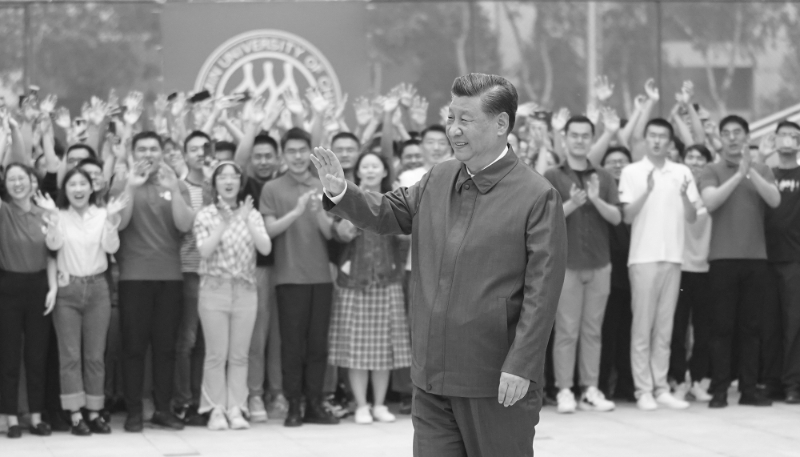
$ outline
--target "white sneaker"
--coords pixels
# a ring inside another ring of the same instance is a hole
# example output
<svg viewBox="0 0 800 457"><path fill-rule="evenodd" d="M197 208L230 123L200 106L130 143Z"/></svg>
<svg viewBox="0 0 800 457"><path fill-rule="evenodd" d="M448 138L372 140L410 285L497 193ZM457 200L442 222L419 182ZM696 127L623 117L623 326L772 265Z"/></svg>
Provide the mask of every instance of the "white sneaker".
<svg viewBox="0 0 800 457"><path fill-rule="evenodd" d="M601 391L593 386L589 386L582 395L579 406L580 410L589 411L606 412L615 410L615 403L606 399Z"/></svg>
<svg viewBox="0 0 800 457"><path fill-rule="evenodd" d="M651 393L644 393L637 399L637 407L641 410L646 411L650 411L657 410L658 406Z"/></svg>
<svg viewBox="0 0 800 457"><path fill-rule="evenodd" d="M221 430L228 430L229 426L226 418L223 412L218 408L214 408L211 413L207 426L208 429L216 431Z"/></svg>
<svg viewBox="0 0 800 457"><path fill-rule="evenodd" d="M690 390L690 385L686 382L676 385L672 394L673 397L679 400L684 401L686 396Z"/></svg>
<svg viewBox="0 0 800 457"><path fill-rule="evenodd" d="M396 417L391 413L385 405L375 405L372 410L372 415L377 422L382 422L387 423L396 421Z"/></svg>
<svg viewBox="0 0 800 457"><path fill-rule="evenodd" d="M561 389L557 395L557 412L562 414L575 413L577 405L573 392L569 389Z"/></svg>
<svg viewBox="0 0 800 457"><path fill-rule="evenodd" d="M227 413L227 417L230 424L230 428L236 430L250 429L250 424L245 420L239 407L231 407Z"/></svg>
<svg viewBox="0 0 800 457"><path fill-rule="evenodd" d="M373 417L370 411L370 405L366 405L356 409L355 415L354 419L356 424L366 425L373 423Z"/></svg>
<svg viewBox="0 0 800 457"><path fill-rule="evenodd" d="M701 402L706 402L711 401L712 397L702 385L700 382L693 382L689 392L694 399Z"/></svg>
<svg viewBox="0 0 800 457"><path fill-rule="evenodd" d="M675 398L671 393L667 392L663 392L655 398L657 402L672 409L685 409L690 406L688 402Z"/></svg>
<svg viewBox="0 0 800 457"><path fill-rule="evenodd" d="M263 400L260 396L251 396L248 401L248 407L250 415L250 420L253 422L267 422L268 416Z"/></svg>

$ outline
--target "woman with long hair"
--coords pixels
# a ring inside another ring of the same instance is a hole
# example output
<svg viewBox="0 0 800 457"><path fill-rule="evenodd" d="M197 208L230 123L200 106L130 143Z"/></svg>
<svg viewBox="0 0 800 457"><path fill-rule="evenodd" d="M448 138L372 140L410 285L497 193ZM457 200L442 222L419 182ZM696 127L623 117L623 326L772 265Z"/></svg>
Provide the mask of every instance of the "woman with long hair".
<svg viewBox="0 0 800 457"><path fill-rule="evenodd" d="M9 438L20 438L21 432L17 416L20 370L23 353L23 336L24 340L24 358L29 410L31 414L31 434L47 436L52 432L50 426L41 420L41 413L45 405L45 379L51 312L56 302L56 261L49 257L45 240L45 234L48 223L46 211L32 202L37 180L35 170L25 165L13 163L6 168L3 178L5 198L0 203L0 414L7 416Z"/></svg>
<svg viewBox="0 0 800 457"><path fill-rule="evenodd" d="M72 413L71 433L78 436L87 436L93 433L108 434L112 430L100 415L104 405L105 369L104 358L111 311L109 288L106 275L108 267L108 255L116 252L120 244L118 229L121 219L120 212L127 203L127 196L110 200L104 208L98 206L91 176L82 167L75 167L66 173L56 204L46 196L46 208L52 212L46 238L47 248L57 252L58 290L55 310L53 316L59 348L61 402L63 409ZM82 407L89 411L89 423L84 422L81 412Z"/></svg>
<svg viewBox="0 0 800 457"><path fill-rule="evenodd" d="M339 256L339 271L329 337L329 361L331 365L348 368L348 375L357 404L355 420L359 424L369 424L375 420L391 423L395 418L384 404L389 382L391 370L411 366L410 332L405 313L402 282L405 259L401 252L402 239L397 236L385 236L357 229L349 221L338 219L335 223L335 237L346 244ZM360 156L355 165L355 183L366 191L385 193L391 191L391 167L385 158L368 150ZM374 406L367 404L367 387L371 376Z"/></svg>
<svg viewBox="0 0 800 457"><path fill-rule="evenodd" d="M199 268L200 282L198 309L206 346L200 413L212 412L207 425L210 430L245 429L250 426L243 416L247 411L248 390L247 381L249 349L257 311L257 297L255 277L256 261L256 249L265 256L271 252L271 241L267 233L262 216L254 209L252 197L248 196L243 198L246 178L239 166L232 162L222 162L212 171L211 182L213 203L199 210L194 223L194 232L201 259Z"/></svg>

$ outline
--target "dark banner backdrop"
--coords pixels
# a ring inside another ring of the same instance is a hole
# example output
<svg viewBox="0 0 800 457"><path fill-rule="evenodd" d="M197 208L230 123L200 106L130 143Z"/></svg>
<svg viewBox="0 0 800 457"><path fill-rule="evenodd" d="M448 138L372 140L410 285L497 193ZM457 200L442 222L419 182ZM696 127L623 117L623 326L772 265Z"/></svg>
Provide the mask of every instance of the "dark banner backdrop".
<svg viewBox="0 0 800 457"><path fill-rule="evenodd" d="M366 5L362 3L326 2L300 2L296 3L231 4L166 4L161 16L163 39L162 47L164 88L167 92L196 89L203 86L216 94L239 92L245 89L253 94L271 97L285 89L296 90L302 98L308 85L317 85L326 97L335 100L347 92L352 96L361 95L370 84L370 69L365 40Z"/></svg>

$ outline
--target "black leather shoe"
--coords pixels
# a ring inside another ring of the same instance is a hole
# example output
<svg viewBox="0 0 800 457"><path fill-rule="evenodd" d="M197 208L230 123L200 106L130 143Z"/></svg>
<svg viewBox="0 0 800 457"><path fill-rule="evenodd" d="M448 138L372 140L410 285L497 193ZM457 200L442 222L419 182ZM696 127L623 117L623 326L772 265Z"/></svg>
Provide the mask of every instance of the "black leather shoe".
<svg viewBox="0 0 800 457"><path fill-rule="evenodd" d="M58 411L52 411L47 414L47 420L50 425L51 430L57 432L69 432L71 429L71 419L68 413L60 410Z"/></svg>
<svg viewBox="0 0 800 457"><path fill-rule="evenodd" d="M99 434L111 434L111 429L107 422L101 416L89 421L88 426L92 433Z"/></svg>
<svg viewBox="0 0 800 457"><path fill-rule="evenodd" d="M763 393L759 391L753 392L742 392L739 402L740 405L755 406L763 407L772 406L772 400L766 397Z"/></svg>
<svg viewBox="0 0 800 457"><path fill-rule="evenodd" d="M324 407L320 400L308 402L303 420L304 423L327 425L334 425L339 424L340 420Z"/></svg>
<svg viewBox="0 0 800 457"><path fill-rule="evenodd" d="M141 432L143 429L143 417L142 413L129 413L126 419L124 426L125 431L130 432Z"/></svg>
<svg viewBox="0 0 800 457"><path fill-rule="evenodd" d="M15 425L13 426L9 426L7 432L7 437L10 438L20 438L22 435L22 431L20 426L19 425Z"/></svg>
<svg viewBox="0 0 800 457"><path fill-rule="evenodd" d="M184 430L184 423L171 413L159 412L155 412L151 420L152 424L171 429L176 430Z"/></svg>
<svg viewBox="0 0 800 457"><path fill-rule="evenodd" d="M84 420L80 420L77 424L73 424L71 428L71 434L77 436L91 436L92 432L89 427Z"/></svg>
<svg viewBox="0 0 800 457"><path fill-rule="evenodd" d="M796 388L791 388L786 390L785 399L786 404L800 404L800 389Z"/></svg>
<svg viewBox="0 0 800 457"><path fill-rule="evenodd" d="M412 398L403 398L398 412L402 415L410 415L412 410Z"/></svg>
<svg viewBox="0 0 800 457"><path fill-rule="evenodd" d="M301 407L301 400L297 399L289 400L289 407L284 423L284 427L300 427L303 423Z"/></svg>
<svg viewBox="0 0 800 457"><path fill-rule="evenodd" d="M39 436L51 436L52 430L48 424L44 422L41 422L35 426L31 426L29 430L31 434Z"/></svg>
<svg viewBox="0 0 800 457"><path fill-rule="evenodd" d="M714 393L709 403L709 408L724 408L728 406L727 397L727 393Z"/></svg>

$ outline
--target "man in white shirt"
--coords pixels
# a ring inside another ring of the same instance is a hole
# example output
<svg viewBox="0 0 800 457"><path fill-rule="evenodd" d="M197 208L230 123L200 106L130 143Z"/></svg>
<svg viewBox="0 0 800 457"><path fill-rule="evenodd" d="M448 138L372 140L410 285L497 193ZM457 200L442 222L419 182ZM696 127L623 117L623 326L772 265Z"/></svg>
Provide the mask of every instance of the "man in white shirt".
<svg viewBox="0 0 800 457"><path fill-rule="evenodd" d="M656 410L659 404L676 409L688 408L689 404L672 396L667 379L673 321L679 289L684 247L685 223L696 220L695 202L700 198L692 174L687 166L667 161L668 146L673 136L672 125L665 120L658 118L649 121L645 127L646 155L644 159L625 168L622 172L619 188L621 202L624 206L624 221L632 224L631 244L628 264L632 293L631 361L638 407L643 410Z"/></svg>

